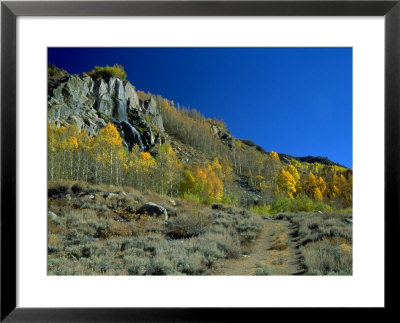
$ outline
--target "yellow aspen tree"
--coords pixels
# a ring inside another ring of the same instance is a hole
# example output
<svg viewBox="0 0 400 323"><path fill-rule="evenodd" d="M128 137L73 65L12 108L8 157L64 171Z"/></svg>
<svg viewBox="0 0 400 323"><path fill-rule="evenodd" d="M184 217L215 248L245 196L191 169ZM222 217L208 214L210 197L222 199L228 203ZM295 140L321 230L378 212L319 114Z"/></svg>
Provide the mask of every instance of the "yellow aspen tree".
<svg viewBox="0 0 400 323"><path fill-rule="evenodd" d="M334 173L331 180L331 191L330 193L331 197L336 199L336 203L338 203L340 207L346 206L350 206L351 205L349 195L349 191L347 188L347 180L343 174L337 175L337 173Z"/></svg>
<svg viewBox="0 0 400 323"><path fill-rule="evenodd" d="M303 189L311 199L312 197L316 202L322 201L324 194L327 194L327 185L325 181L324 181L322 177L317 178L310 170L306 183L305 181Z"/></svg>
<svg viewBox="0 0 400 323"><path fill-rule="evenodd" d="M218 201L222 199L223 197L223 184L221 180L219 178L214 171L210 170L212 171L208 171L207 175L207 179L205 183L205 188L206 200L210 200L209 199Z"/></svg>
<svg viewBox="0 0 400 323"><path fill-rule="evenodd" d="M77 175L77 179L79 179L87 181L88 177L89 159L89 147L90 139L88 134L86 130L82 129L77 135L78 146L77 153L76 171Z"/></svg>
<svg viewBox="0 0 400 323"><path fill-rule="evenodd" d="M189 193L190 197L193 198L193 197L200 201L200 199L205 199L205 187L207 183L207 170L203 168L198 166L194 166L189 170L190 171L185 173L185 179L187 187L187 191L185 192Z"/></svg>
<svg viewBox="0 0 400 323"><path fill-rule="evenodd" d="M346 179L342 173L338 178L337 180L337 184L341 190L342 192L345 189L346 185Z"/></svg>
<svg viewBox="0 0 400 323"><path fill-rule="evenodd" d="M178 190L179 177L182 170L182 166L177 157L172 147L168 144L163 144L157 148L157 154L156 158L158 167L158 174L159 190L161 194L165 194L176 195Z"/></svg>
<svg viewBox="0 0 400 323"><path fill-rule="evenodd" d="M292 165L289 165L286 170L290 173L296 182L298 182L300 178L300 176L298 172L296 167Z"/></svg>
<svg viewBox="0 0 400 323"><path fill-rule="evenodd" d="M142 192L146 191L149 182L151 182L152 174L154 166L155 168L156 163L152 156L147 152L140 152L140 157L138 160L138 166L140 177L140 189Z"/></svg>
<svg viewBox="0 0 400 323"><path fill-rule="evenodd" d="M338 184L337 184L341 192L341 197L343 202L345 206L350 207L352 204L352 174L347 174L345 175L349 177L347 178L345 177L343 173L339 176L338 180Z"/></svg>
<svg viewBox="0 0 400 323"><path fill-rule="evenodd" d="M194 171L194 173L196 180L197 181L201 183L205 183L207 180L206 170L200 167L196 167Z"/></svg>
<svg viewBox="0 0 400 323"><path fill-rule="evenodd" d="M56 134L56 125L54 124L48 124L48 176L51 181L54 181L55 177L55 166L58 147L57 139Z"/></svg>
<svg viewBox="0 0 400 323"><path fill-rule="evenodd" d="M242 142L239 140L234 140L232 151L233 151L233 155L234 161L235 169L237 169L237 163L239 167L239 173L241 176L242 172L241 156Z"/></svg>
<svg viewBox="0 0 400 323"><path fill-rule="evenodd" d="M263 178L261 174L262 174L264 167L265 162L264 158L262 154L256 150L251 150L249 154L248 155L249 160L248 165L250 181L254 188L260 188L261 181Z"/></svg>
<svg viewBox="0 0 400 323"><path fill-rule="evenodd" d="M331 186L331 187L336 186L337 189L339 189L338 184L338 177L335 171L332 175L330 182Z"/></svg>
<svg viewBox="0 0 400 323"><path fill-rule="evenodd" d="M177 195L178 191L178 182L179 182L182 170L182 165L179 161L174 151L170 145L168 145L168 147L166 157L166 164L168 179L169 193L171 197Z"/></svg>
<svg viewBox="0 0 400 323"><path fill-rule="evenodd" d="M169 100L164 98L161 98L160 102L161 106L161 107L164 111L169 112L171 110L171 106Z"/></svg>
<svg viewBox="0 0 400 323"><path fill-rule="evenodd" d="M275 185L277 181L277 178L280 172L282 167L281 162L277 153L273 151L271 151L271 152L268 156L266 163L266 175L269 180L269 185L270 189L275 189Z"/></svg>
<svg viewBox="0 0 400 323"><path fill-rule="evenodd" d="M348 207L352 207L352 199L353 181L353 177L351 172L348 176L346 186L346 191L347 199L346 197Z"/></svg>
<svg viewBox="0 0 400 323"><path fill-rule="evenodd" d="M69 138L68 128L64 126L57 127L56 124L48 124L48 151L50 179L54 180L58 178L67 178L70 173L67 162L68 136Z"/></svg>
<svg viewBox="0 0 400 323"><path fill-rule="evenodd" d="M153 95L149 92L146 93L143 91L138 90L137 93L139 99L143 101L150 99L152 96Z"/></svg>
<svg viewBox="0 0 400 323"><path fill-rule="evenodd" d="M292 165L297 169L299 169L302 165L300 161L299 163L299 161L295 159L291 159L290 161L291 165Z"/></svg>
<svg viewBox="0 0 400 323"><path fill-rule="evenodd" d="M327 184L323 178L321 177L319 177L318 180L318 188L320 192L322 195L323 196L327 196L328 193Z"/></svg>
<svg viewBox="0 0 400 323"><path fill-rule="evenodd" d="M280 159L278 154L276 152L272 151L271 152L269 155L269 157L271 161L275 161L280 163Z"/></svg>
<svg viewBox="0 0 400 323"><path fill-rule="evenodd" d="M125 185L129 185L135 188L134 181L132 178L134 175L134 171L133 169L134 165L130 155L130 153L123 164L124 177L125 181Z"/></svg>
<svg viewBox="0 0 400 323"><path fill-rule="evenodd" d="M208 167L209 171L211 171L215 172L216 175L222 180L224 176L222 168L222 166L219 161L218 157L215 157L211 163Z"/></svg>
<svg viewBox="0 0 400 323"><path fill-rule="evenodd" d="M324 167L325 166L319 163L313 163L310 165L311 171L315 174L320 175L322 170Z"/></svg>
<svg viewBox="0 0 400 323"><path fill-rule="evenodd" d="M278 176L277 183L278 190L286 195L293 200L294 196L293 195L296 191L296 182L291 173L285 170L286 169L281 169L281 171Z"/></svg>
<svg viewBox="0 0 400 323"><path fill-rule="evenodd" d="M315 188L314 193L314 197L313 195L314 200L318 202L321 201L322 201L322 194L319 188L317 188L319 187Z"/></svg>
<svg viewBox="0 0 400 323"><path fill-rule="evenodd" d="M196 180L191 170L187 168L183 171L183 175L182 179L179 184L179 195L184 198L188 194L191 196L197 196L198 198L198 192L196 192Z"/></svg>
<svg viewBox="0 0 400 323"><path fill-rule="evenodd" d="M70 137L68 137L66 144L66 149L68 152L70 156L69 171L70 179L74 179L73 173L74 169L74 154L78 147L78 141L76 137L74 136Z"/></svg>
<svg viewBox="0 0 400 323"><path fill-rule="evenodd" d="M227 180L232 180L233 173L233 169L225 158L222 158L221 160L222 174L222 178L224 181Z"/></svg>
<svg viewBox="0 0 400 323"><path fill-rule="evenodd" d="M340 196L340 192L339 188L335 185L333 185L331 191L331 197L336 198Z"/></svg>
<svg viewBox="0 0 400 323"><path fill-rule="evenodd" d="M296 194L298 194L301 192L302 188L301 182L300 180L300 176L297 169L294 165L289 165L286 169L292 176L295 181Z"/></svg>
<svg viewBox="0 0 400 323"><path fill-rule="evenodd" d="M128 184L136 188L139 188L140 184L140 178L139 167L140 161L139 163L140 155L141 151L139 145L135 144L127 156L124 164L125 176L126 179Z"/></svg>
<svg viewBox="0 0 400 323"><path fill-rule="evenodd" d="M225 158L221 158L222 174L222 179L224 186L224 192L227 194L231 194L232 188L233 188L234 178L233 173L233 169Z"/></svg>
<svg viewBox="0 0 400 323"><path fill-rule="evenodd" d="M93 177L93 164L96 164L92 161L94 161L93 156L95 138L93 137L89 137L87 146L87 150L86 157L87 155L86 164L86 180L87 180L89 176L89 172L91 172Z"/></svg>
<svg viewBox="0 0 400 323"><path fill-rule="evenodd" d="M69 173L66 160L67 156L67 137L68 139L67 127L63 126L60 126L60 127L56 129L58 158L58 177L63 179L67 178L67 177Z"/></svg>
<svg viewBox="0 0 400 323"><path fill-rule="evenodd" d="M70 126L68 127L60 127L58 133L59 131L59 143L58 147L59 151L62 156L61 167L62 171L61 178L69 179L73 179L73 174L74 166L73 168L74 157L74 153L78 146L77 139L75 136L71 135L72 131Z"/></svg>
<svg viewBox="0 0 400 323"><path fill-rule="evenodd" d="M167 149L166 144L164 144L157 147L157 154L156 159L158 166L158 179L159 183L158 187L159 189L158 191L162 194L164 194L165 188L165 179L166 157L165 159Z"/></svg>
<svg viewBox="0 0 400 323"><path fill-rule="evenodd" d="M310 171L307 178L304 182L302 186L303 187L303 191L311 198L315 197L314 196L315 189L318 188L318 181L314 174Z"/></svg>
<svg viewBox="0 0 400 323"><path fill-rule="evenodd" d="M218 157L215 157L211 163L211 165L209 166L211 170L219 172L222 172L222 167L219 161Z"/></svg>
<svg viewBox="0 0 400 323"><path fill-rule="evenodd" d="M327 190L327 194L331 204L333 203L338 208L342 207L342 201L341 203L342 196L342 192L339 183L337 174L333 167L331 167L330 170L329 179L328 181L329 185Z"/></svg>
<svg viewBox="0 0 400 323"><path fill-rule="evenodd" d="M127 181L125 176L123 176L124 170L124 165L126 165L128 161L129 155L129 151L126 149L122 148L117 150L117 159L118 163L116 165L116 171L115 169L116 175L116 184L119 185L126 185Z"/></svg>
<svg viewBox="0 0 400 323"><path fill-rule="evenodd" d="M101 159L102 164L103 168L103 176L102 180L107 182L106 176L108 175L108 180L109 184L113 184L113 177L114 169L119 150L123 149L122 140L118 131L114 125L109 122L106 127L102 128L95 139L95 143L94 144L96 152L97 160Z"/></svg>
<svg viewBox="0 0 400 323"><path fill-rule="evenodd" d="M78 167L77 164L77 157L79 149L79 141L78 139L80 135L80 131L76 125L69 125L69 126L65 128L65 132L64 134L66 141L64 149L66 149L67 152L69 156L69 164L64 166L67 166L68 170L68 176L70 179L74 179L80 175L77 172Z"/></svg>

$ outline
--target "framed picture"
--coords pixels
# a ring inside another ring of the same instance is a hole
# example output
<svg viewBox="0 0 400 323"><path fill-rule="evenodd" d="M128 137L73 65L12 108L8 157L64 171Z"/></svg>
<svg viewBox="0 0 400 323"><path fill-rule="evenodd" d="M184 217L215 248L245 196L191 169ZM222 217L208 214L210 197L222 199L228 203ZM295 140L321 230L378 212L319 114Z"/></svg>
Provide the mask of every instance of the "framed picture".
<svg viewBox="0 0 400 323"><path fill-rule="evenodd" d="M398 233L399 95L399 26L400 4L396 1L266 1L240 1L2 2L1 157L1 320L6 322L29 321L213 321L234 321L239 310L255 313L270 307L394 307L390 293L399 280L392 272L396 250L393 239ZM284 136L292 145L289 151L282 151L285 142L275 138ZM173 86L186 88L186 96L177 96ZM171 97L149 93L158 90L176 94ZM200 111L186 108L182 104L201 106ZM275 121L287 119L287 128ZM301 299L289 291L302 291ZM266 112L262 105L277 107Z"/></svg>

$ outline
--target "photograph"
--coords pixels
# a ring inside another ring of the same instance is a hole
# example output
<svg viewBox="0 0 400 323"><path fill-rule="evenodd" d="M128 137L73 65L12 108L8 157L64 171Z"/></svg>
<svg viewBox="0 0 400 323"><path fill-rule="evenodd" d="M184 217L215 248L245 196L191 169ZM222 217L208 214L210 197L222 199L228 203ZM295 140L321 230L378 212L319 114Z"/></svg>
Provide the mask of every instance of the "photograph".
<svg viewBox="0 0 400 323"><path fill-rule="evenodd" d="M399 236L400 92L400 0L196 1L27 1L6 0L1 3L1 183L0 322L40 321L53 322L165 322L234 321L272 311L305 313L325 309L332 315L338 310L375 309L380 318L398 307L391 294L398 284L394 239Z"/></svg>
<svg viewBox="0 0 400 323"><path fill-rule="evenodd" d="M286 276L292 275L353 276L353 47L47 47L47 276L174 276L181 275L204 276Z"/></svg>

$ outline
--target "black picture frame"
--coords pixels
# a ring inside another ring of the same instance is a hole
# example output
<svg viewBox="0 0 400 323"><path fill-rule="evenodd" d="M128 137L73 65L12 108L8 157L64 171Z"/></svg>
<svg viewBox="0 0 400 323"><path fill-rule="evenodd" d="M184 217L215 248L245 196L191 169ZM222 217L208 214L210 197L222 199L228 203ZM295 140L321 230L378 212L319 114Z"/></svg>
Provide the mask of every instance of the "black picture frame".
<svg viewBox="0 0 400 323"><path fill-rule="evenodd" d="M260 1L135 1L67 2L45 1L41 2L5 1L1 3L1 243L1 318L1 322L93 322L137 322L236 321L242 316L243 310L250 321L260 315L265 315L265 309L217 308L212 309L178 308L60 308L56 309L44 308L16 308L17 291L16 286L16 184L16 56L16 19L20 16L385 16L385 22L385 213L385 310L396 309L396 291L399 281L395 263L398 253L397 244L394 239L399 236L399 217L400 143L399 139L400 93L400 0L360 1L336 1L328 0L300 1L283 1L264 0ZM280 313L286 313L281 308Z"/></svg>

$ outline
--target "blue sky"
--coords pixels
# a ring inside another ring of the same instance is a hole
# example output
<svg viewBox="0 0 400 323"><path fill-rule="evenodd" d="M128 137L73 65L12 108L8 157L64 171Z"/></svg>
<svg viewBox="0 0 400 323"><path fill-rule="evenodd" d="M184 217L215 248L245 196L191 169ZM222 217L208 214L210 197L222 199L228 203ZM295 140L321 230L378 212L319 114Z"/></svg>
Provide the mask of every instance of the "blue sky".
<svg viewBox="0 0 400 323"><path fill-rule="evenodd" d="M198 109L203 115L224 120L235 137L252 140L266 150L300 156L312 155L323 156L348 167L352 167L352 48L347 48L48 48L48 61L72 74L90 71L95 65L100 66L119 64L124 67L128 75L127 79L138 89L161 95L186 107Z"/></svg>

